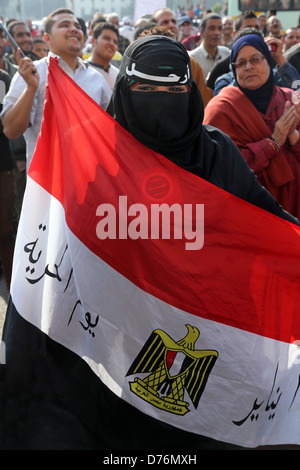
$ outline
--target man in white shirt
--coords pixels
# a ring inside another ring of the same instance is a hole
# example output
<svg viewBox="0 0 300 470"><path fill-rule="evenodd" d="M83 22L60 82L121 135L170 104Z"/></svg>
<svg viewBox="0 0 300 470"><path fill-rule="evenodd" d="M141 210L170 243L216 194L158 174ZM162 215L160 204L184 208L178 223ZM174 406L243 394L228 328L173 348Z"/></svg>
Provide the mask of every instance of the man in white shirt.
<svg viewBox="0 0 300 470"><path fill-rule="evenodd" d="M202 41L198 47L189 52L190 56L197 60L201 67L205 78L207 78L208 74L218 60L219 61L231 53L231 50L227 47L220 45L222 40L222 20L220 16L214 13L209 13L202 19L200 28Z"/></svg>
<svg viewBox="0 0 300 470"><path fill-rule="evenodd" d="M113 90L116 78L120 70L112 64L111 61L118 48L119 34L118 28L116 28L114 24L106 22L101 22L96 25L92 32L91 45L92 43L92 54L87 63L98 71L105 79L111 90Z"/></svg>
<svg viewBox="0 0 300 470"><path fill-rule="evenodd" d="M123 26L122 25L119 29L119 33L124 37L126 38L131 42L129 43L133 42L135 29L132 25L132 22L130 17L126 16L124 16L122 20Z"/></svg>
<svg viewBox="0 0 300 470"><path fill-rule="evenodd" d="M12 140L24 134L27 146L27 170L34 152L42 121L49 61L49 57L56 57L61 67L84 91L102 107L106 109L109 101L111 92L104 78L94 70L86 65L78 56L81 50L83 42L83 33L79 23L71 10L65 9L58 9L49 15L45 22L45 30L44 39L48 45L50 51L47 57L33 62L28 58L21 58L21 53L18 49L18 61L19 69L12 81L9 91L4 99L1 116L5 135Z"/></svg>

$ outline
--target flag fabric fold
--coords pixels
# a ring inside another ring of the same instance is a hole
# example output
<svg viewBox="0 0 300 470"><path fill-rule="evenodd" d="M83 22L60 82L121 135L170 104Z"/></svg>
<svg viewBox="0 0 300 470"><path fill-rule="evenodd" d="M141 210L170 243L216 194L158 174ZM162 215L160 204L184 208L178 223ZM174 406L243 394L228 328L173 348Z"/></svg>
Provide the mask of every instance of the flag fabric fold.
<svg viewBox="0 0 300 470"><path fill-rule="evenodd" d="M166 448L198 449L230 445L251 448L264 445L300 444L299 416L300 274L300 228L242 200L185 171L139 143L100 108L63 72L55 61L50 62L42 128L30 168L15 252L11 296L3 336L7 360L0 366L0 439L3 448L145 449Z"/></svg>

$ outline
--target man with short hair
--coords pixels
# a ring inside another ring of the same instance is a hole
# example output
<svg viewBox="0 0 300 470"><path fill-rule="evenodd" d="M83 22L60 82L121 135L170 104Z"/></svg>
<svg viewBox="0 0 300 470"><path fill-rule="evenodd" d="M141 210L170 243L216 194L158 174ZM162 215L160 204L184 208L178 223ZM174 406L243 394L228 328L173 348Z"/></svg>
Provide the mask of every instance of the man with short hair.
<svg viewBox="0 0 300 470"><path fill-rule="evenodd" d="M230 71L230 55L226 55L223 59L219 60L213 67L209 73L206 79L206 85L212 90L214 90L214 85L216 80L222 75ZM259 29L257 17L253 11L245 11L235 19L234 24L235 34L247 28L252 28Z"/></svg>
<svg viewBox="0 0 300 470"><path fill-rule="evenodd" d="M32 53L32 49L33 39L30 31L26 23L22 21L12 21L9 26L8 31L16 42L22 51L25 55L33 60L37 60L39 58L34 54ZM13 45L10 41L8 41L12 49L12 54L8 57L11 62L18 65L17 55L17 51Z"/></svg>
<svg viewBox="0 0 300 470"><path fill-rule="evenodd" d="M230 16L226 16L222 18L222 44L227 47L231 49L232 47L234 38L233 37L233 20Z"/></svg>
<svg viewBox="0 0 300 470"><path fill-rule="evenodd" d="M289 27L285 32L283 36L283 44L284 42L283 48L283 52L285 52L292 47L300 42L300 34L298 28L294 27Z"/></svg>
<svg viewBox="0 0 300 470"><path fill-rule="evenodd" d="M46 18L44 38L49 47L50 51L47 57L34 62L27 57L21 58L20 50L18 50L19 69L12 81L9 91L4 99L3 110L1 115L5 134L9 138L15 138L24 134L27 146L27 169L35 149L37 139L40 131L44 105L48 68L50 57L56 58L61 68L96 102L106 110L110 98L111 92L104 78L92 68L86 65L78 56L82 47L83 34L79 23L71 10L65 9L57 9Z"/></svg>
<svg viewBox="0 0 300 470"><path fill-rule="evenodd" d="M249 11L245 11L235 19L234 24L235 35L238 31L239 31L246 28L254 28L258 30L259 30L259 26L258 19L254 11L250 10Z"/></svg>
<svg viewBox="0 0 300 470"><path fill-rule="evenodd" d="M35 37L33 40L32 51L38 58L42 58L47 56L49 51L48 47L46 43L43 39L39 37Z"/></svg>
<svg viewBox="0 0 300 470"><path fill-rule="evenodd" d="M130 17L128 16L124 16L122 20L123 25L119 28L119 34L129 40L130 43L133 42L135 29L132 25L132 21Z"/></svg>
<svg viewBox="0 0 300 470"><path fill-rule="evenodd" d="M259 30L265 37L266 28L267 18L265 14L263 13L262 13L257 16Z"/></svg>
<svg viewBox="0 0 300 470"><path fill-rule="evenodd" d="M280 20L276 17L278 16L271 16L267 21L266 27L267 31L267 36L269 36L274 37L278 39L282 39L282 26Z"/></svg>
<svg viewBox="0 0 300 470"><path fill-rule="evenodd" d="M229 48L225 46L221 46L222 34L222 20L220 16L214 13L208 13L202 20L200 28L202 41L200 45L189 53L191 57L195 58L202 68L204 76L206 80L209 73L217 61L221 60L225 57L230 55L231 52Z"/></svg>
<svg viewBox="0 0 300 470"><path fill-rule="evenodd" d="M32 21L29 17L27 20L26 18L26 24L28 27L32 37L34 39L38 33L38 30L33 27Z"/></svg>
<svg viewBox="0 0 300 470"><path fill-rule="evenodd" d="M296 43L296 44L289 48L284 52L284 56L290 64L294 66L300 74L300 42ZM294 88L299 90L299 88L298 83L296 83Z"/></svg>
<svg viewBox="0 0 300 470"><path fill-rule="evenodd" d="M111 90L113 90L115 82L119 69L110 63L118 47L119 31L112 23L105 22L101 22L93 29L91 38L92 50L92 54L87 63L98 71L105 79Z"/></svg>
<svg viewBox="0 0 300 470"><path fill-rule="evenodd" d="M158 26L162 26L165 27L171 31L174 35L177 40L178 40L179 32L177 21L173 12L170 8L160 8L154 12L150 20L151 21L155 22Z"/></svg>
<svg viewBox="0 0 300 470"><path fill-rule="evenodd" d="M13 75L18 71L18 66L9 61L6 55L6 37L4 32L0 27L0 69L6 71L12 79Z"/></svg>
<svg viewBox="0 0 300 470"><path fill-rule="evenodd" d="M128 39L120 34L119 33L118 49L119 53L123 55L127 47L129 46L130 42ZM107 15L106 16L107 21L112 23L116 26L115 27L119 29L120 27L119 17L117 13L114 12Z"/></svg>

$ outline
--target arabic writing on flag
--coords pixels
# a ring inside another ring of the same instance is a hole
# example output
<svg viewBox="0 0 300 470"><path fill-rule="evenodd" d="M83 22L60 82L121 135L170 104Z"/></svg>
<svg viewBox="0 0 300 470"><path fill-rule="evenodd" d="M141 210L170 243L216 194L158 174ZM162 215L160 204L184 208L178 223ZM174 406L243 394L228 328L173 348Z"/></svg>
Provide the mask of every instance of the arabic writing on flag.
<svg viewBox="0 0 300 470"><path fill-rule="evenodd" d="M139 143L100 108L63 72L55 61L51 61L42 129L29 173L15 256L11 294L13 304L19 314L39 331L86 362L94 375L119 399L160 423L166 423L180 430L245 447L280 444L300 444L299 418L300 384L299 348L300 330L300 232L299 228L241 200L185 171Z"/></svg>

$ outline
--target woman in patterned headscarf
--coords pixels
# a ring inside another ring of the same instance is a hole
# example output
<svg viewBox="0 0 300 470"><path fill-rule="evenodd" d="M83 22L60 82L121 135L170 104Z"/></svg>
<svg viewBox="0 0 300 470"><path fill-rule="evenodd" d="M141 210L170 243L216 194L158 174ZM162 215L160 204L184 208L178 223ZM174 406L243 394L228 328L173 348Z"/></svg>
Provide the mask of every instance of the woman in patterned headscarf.
<svg viewBox="0 0 300 470"><path fill-rule="evenodd" d="M258 183L236 147L227 135L213 127L203 125L204 109L200 92L192 77L190 59L186 49L174 39L164 36L145 36L132 43L127 49L124 54L109 107L108 112L141 143L163 155L174 163L240 198L248 201L278 215L285 217L278 205Z"/></svg>

